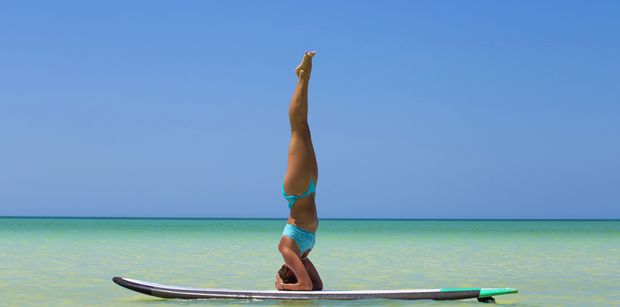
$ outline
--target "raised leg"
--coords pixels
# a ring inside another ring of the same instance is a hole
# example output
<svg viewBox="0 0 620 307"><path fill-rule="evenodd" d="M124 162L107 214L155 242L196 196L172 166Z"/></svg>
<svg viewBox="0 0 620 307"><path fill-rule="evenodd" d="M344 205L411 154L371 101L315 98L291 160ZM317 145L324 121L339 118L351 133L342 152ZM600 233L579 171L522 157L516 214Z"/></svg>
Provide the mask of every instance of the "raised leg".
<svg viewBox="0 0 620 307"><path fill-rule="evenodd" d="M303 193L309 185L311 180L318 180L318 168L311 138L310 129L307 122L308 110L308 90L309 82L312 66L312 58L316 52L307 52L304 56L302 63L294 70L298 77L298 81L289 108L289 116L291 131L291 138L289 147L287 167L284 180L284 188L286 193L290 195Z"/></svg>

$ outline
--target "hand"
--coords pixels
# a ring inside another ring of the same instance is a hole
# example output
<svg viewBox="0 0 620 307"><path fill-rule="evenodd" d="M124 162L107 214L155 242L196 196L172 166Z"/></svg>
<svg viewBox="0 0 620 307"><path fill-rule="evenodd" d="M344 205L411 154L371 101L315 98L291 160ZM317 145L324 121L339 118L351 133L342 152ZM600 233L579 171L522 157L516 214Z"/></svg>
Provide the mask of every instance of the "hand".
<svg viewBox="0 0 620 307"><path fill-rule="evenodd" d="M278 274L276 274L275 288L278 290L284 290L283 284L284 284L282 280Z"/></svg>

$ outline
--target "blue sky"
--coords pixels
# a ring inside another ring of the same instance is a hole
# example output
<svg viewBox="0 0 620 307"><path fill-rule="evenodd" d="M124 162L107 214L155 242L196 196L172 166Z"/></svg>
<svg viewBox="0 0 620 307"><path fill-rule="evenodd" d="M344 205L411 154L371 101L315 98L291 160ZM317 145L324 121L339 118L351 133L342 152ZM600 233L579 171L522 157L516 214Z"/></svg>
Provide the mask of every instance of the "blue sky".
<svg viewBox="0 0 620 307"><path fill-rule="evenodd" d="M289 138L287 106L295 84L293 71L305 49L317 50L310 92L310 122L320 170L317 203L320 217L341 218L620 218L620 18L620 4L615 1L221 1L13 1L0 4L0 211L0 215L211 217L286 217L289 209L280 194Z"/></svg>

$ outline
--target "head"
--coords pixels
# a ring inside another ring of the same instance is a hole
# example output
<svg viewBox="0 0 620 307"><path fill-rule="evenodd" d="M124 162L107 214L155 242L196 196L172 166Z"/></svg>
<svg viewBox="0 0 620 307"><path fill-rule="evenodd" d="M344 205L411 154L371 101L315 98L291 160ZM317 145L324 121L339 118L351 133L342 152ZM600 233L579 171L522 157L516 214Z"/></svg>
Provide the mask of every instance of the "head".
<svg viewBox="0 0 620 307"><path fill-rule="evenodd" d="M282 265L278 272L279 277L281 278L284 283L297 283L297 279L293 271L289 269L286 265Z"/></svg>

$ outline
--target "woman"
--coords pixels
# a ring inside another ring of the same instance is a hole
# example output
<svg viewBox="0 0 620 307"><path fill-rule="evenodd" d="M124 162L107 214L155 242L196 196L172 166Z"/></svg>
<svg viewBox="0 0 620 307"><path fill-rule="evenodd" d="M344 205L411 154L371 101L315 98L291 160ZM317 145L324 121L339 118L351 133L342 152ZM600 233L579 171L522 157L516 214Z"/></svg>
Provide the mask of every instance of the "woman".
<svg viewBox="0 0 620 307"><path fill-rule="evenodd" d="M279 290L322 290L322 282L317 271L307 256L315 244L315 233L318 227L318 221L315 202L315 190L318 179L318 168L311 138L310 131L307 121L308 107L308 88L312 65L312 59L316 52L305 52L301 63L295 70L298 80L289 108L289 117L291 129L291 136L288 155L288 162L283 185L283 195L288 202L290 213L287 224L284 229L278 248L283 257L285 264L276 276L275 286Z"/></svg>

